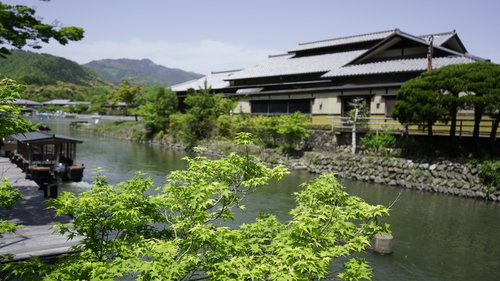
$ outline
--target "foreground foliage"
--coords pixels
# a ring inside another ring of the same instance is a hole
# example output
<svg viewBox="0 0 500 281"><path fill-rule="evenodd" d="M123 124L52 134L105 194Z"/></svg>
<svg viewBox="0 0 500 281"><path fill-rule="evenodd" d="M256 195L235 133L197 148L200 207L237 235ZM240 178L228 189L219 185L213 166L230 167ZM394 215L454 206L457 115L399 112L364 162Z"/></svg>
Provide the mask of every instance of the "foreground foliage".
<svg viewBox="0 0 500 281"><path fill-rule="evenodd" d="M13 208L15 204L18 200L22 198L22 195L19 190L12 187L10 181L6 178L0 178L0 207L7 209ZM19 226L14 223L0 219L0 239L2 236L2 234L15 231Z"/></svg>
<svg viewBox="0 0 500 281"><path fill-rule="evenodd" d="M15 99L19 97L23 87L10 79L2 79L0 82L0 141L8 135L20 133L29 131L33 129L34 124L27 120L19 116L21 109L20 107L12 103ZM18 189L13 188L10 182L7 178L2 177L0 180L0 207L7 209L11 209L22 196L22 195ZM15 231L19 226L14 223L0 219L0 239L2 234ZM0 260L5 257L0 256ZM0 176L4 176L1 173Z"/></svg>
<svg viewBox="0 0 500 281"><path fill-rule="evenodd" d="M22 113L22 108L14 104L13 103L15 99L19 98L23 87L24 86L20 85L13 80L5 78L5 79L0 80L0 138L6 137L11 134L16 134L21 132L25 132L29 131L33 129L33 125L30 121L18 116Z"/></svg>
<svg viewBox="0 0 500 281"><path fill-rule="evenodd" d="M43 23L39 17L35 15L36 11L33 9L23 5L10 5L0 2L0 11L1 15L0 20L0 44L20 48L27 46L37 49L41 48L40 42L48 43L50 39L54 39L63 46L71 41L77 41L83 39L84 29L77 27L57 27L51 24ZM0 57L4 57L11 52L5 47L0 47Z"/></svg>
<svg viewBox="0 0 500 281"><path fill-rule="evenodd" d="M109 185L103 177L97 178L93 189L78 196L68 193L63 194L53 202L58 215L73 214L75 219L73 225L59 225L59 231L71 236L78 235L85 237L79 247L80 253L64 258L54 265L44 265L38 262L28 262L8 267L9 272L25 279L60 280L113 280L118 277L131 277L140 280L310 280L333 274L348 280L369 279L371 271L365 260L351 256L365 250L374 234L381 231L388 231L387 226L378 224L376 219L389 213L384 206L371 206L358 197L348 195L332 174L325 174L310 183L304 184L304 190L295 194L298 206L290 212L292 219L284 224L271 214L261 215L252 223L233 228L222 226L224 221L233 220L233 208L244 208L241 201L247 193L264 184L270 179L281 179L288 171L282 167L268 168L247 155L240 156L233 153L225 158L211 160L204 157L186 158L188 165L186 170L172 172L167 178L167 184L151 193L152 180L139 174L134 178L115 187ZM346 261L344 272L331 272L329 265L339 258ZM236 139L239 144L250 144L249 134L239 134Z"/></svg>

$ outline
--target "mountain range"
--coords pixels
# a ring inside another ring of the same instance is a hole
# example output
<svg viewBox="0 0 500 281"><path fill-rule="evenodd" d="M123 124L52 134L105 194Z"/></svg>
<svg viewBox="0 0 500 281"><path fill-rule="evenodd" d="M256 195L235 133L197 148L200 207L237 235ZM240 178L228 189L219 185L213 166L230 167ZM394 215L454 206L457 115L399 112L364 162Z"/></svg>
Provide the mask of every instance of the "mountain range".
<svg viewBox="0 0 500 281"><path fill-rule="evenodd" d="M126 59L119 59L115 60L109 59L93 61L83 66L73 61L60 57L47 54L42 54L20 50L10 50L11 54L4 58L0 58L0 78L10 78L28 86L23 94L23 98L39 101L54 99L92 100L95 95L103 95L112 90L113 86L119 84L122 78L134 77L139 81L146 80L148 85L154 84L168 86L199 78L201 74L170 68L155 64L149 59L138 60Z"/></svg>
<svg viewBox="0 0 500 281"><path fill-rule="evenodd" d="M148 59L137 60L131 59L105 59L92 61L83 65L89 68L102 77L115 84L119 84L122 78L131 77L135 77L139 81L145 80L150 84L160 84L165 86L169 86L202 77L203 75L196 73L173 68L169 68L156 64Z"/></svg>
<svg viewBox="0 0 500 281"><path fill-rule="evenodd" d="M10 50L11 54L0 60L0 76L10 78L27 85L55 85L59 83L68 83L80 86L93 87L110 86L111 84L91 70L82 66L75 62L64 58L51 55L18 50Z"/></svg>

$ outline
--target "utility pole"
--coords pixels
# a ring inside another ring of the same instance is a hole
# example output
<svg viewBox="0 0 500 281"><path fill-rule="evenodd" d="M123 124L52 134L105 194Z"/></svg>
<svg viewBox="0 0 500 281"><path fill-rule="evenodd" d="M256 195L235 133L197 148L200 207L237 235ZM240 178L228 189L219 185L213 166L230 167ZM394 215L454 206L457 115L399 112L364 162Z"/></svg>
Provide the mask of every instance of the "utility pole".
<svg viewBox="0 0 500 281"><path fill-rule="evenodd" d="M427 71L431 71L433 68L432 64L433 54L433 41L434 37L435 36L431 35L429 37L429 44L427 56L428 62Z"/></svg>
<svg viewBox="0 0 500 281"><path fill-rule="evenodd" d="M352 128L352 148L351 150L352 154L356 154L356 135L357 127L359 120L359 115L362 114L363 108L364 107L363 100L362 98L356 98L349 104L353 107L352 111L353 109L354 116L352 116L352 123L353 121Z"/></svg>
<svg viewBox="0 0 500 281"><path fill-rule="evenodd" d="M352 129L352 154L356 154L356 130L357 120L359 112L359 111L358 107L355 108L353 124Z"/></svg>

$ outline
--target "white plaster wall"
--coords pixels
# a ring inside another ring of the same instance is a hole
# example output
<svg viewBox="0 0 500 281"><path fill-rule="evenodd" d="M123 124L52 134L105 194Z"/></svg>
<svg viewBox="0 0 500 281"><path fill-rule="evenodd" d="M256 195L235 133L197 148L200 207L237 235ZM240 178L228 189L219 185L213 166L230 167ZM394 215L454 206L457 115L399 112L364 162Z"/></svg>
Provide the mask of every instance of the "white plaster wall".
<svg viewBox="0 0 500 281"><path fill-rule="evenodd" d="M372 96L370 103L370 114L385 114L385 99L381 96L385 94L385 89L378 89L376 90L372 90L372 94L375 96Z"/></svg>
<svg viewBox="0 0 500 281"><path fill-rule="evenodd" d="M234 113L240 114L241 113L249 113L251 112L251 108L250 101L246 99L240 99L237 104L234 110Z"/></svg>
<svg viewBox="0 0 500 281"><path fill-rule="evenodd" d="M340 92L332 92L330 93L323 93L314 95L315 98L312 107L312 114L341 114L341 101L339 97Z"/></svg>

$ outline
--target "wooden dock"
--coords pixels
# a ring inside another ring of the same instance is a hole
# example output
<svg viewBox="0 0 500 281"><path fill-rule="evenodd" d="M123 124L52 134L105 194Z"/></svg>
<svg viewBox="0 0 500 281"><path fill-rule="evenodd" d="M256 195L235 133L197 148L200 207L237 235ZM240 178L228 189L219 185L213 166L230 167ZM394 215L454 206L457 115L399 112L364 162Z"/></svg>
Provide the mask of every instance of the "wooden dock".
<svg viewBox="0 0 500 281"><path fill-rule="evenodd" d="M0 157L0 177L7 177L11 181L12 186L20 190L24 197L16 204L14 209L10 210L0 209L0 218L11 221L25 226L14 233L6 233L0 240L0 255L9 254L14 255L14 260L22 260L34 256L42 258L53 257L64 253L68 253L70 247L78 244L82 237L69 240L66 237L54 232L53 226L56 222L67 223L71 222L71 217L59 217L55 218L55 212L51 209L47 209L48 205L43 195L43 192L34 181L26 180L25 176L17 166L11 163L8 158Z"/></svg>

